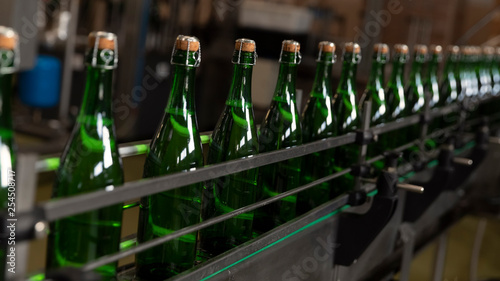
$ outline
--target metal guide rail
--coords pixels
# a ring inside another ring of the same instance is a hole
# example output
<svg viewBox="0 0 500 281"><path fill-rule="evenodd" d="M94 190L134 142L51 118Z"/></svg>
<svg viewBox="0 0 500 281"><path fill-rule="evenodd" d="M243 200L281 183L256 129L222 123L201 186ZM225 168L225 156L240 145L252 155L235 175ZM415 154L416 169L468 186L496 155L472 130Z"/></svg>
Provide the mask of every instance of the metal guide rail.
<svg viewBox="0 0 500 281"><path fill-rule="evenodd" d="M132 201L138 198L213 179L239 172L318 152L353 143L360 145L360 156L358 165L368 165L383 158L382 154L366 160L366 146L375 140L377 135L386 133L420 123L424 129L420 139L399 147L394 151L402 151L412 146L421 144L427 139L432 138L445 134L454 134L463 132L464 126L472 126L480 122L480 118L466 122L461 122L428 135L426 131L427 124L434 119L455 112L464 112L466 109L460 105L456 104L433 110L426 109L424 113L400 119L393 122L370 128L369 123L371 104L366 101L362 115L362 128L355 132L340 136L321 140L298 146L213 165L208 165L202 168L187 172L182 172L150 179L126 183L119 188L108 191L98 191L56 200L44 202L27 211L18 214L18 221L25 220L24 224L19 226L18 233L18 241L29 240L45 235L48 228L48 223L60 219L123 202ZM225 214L173 232L169 234L119 251L90 262L78 270L82 272L88 272L101 266L121 259L209 226L250 211L308 189L314 186L352 172L354 167L348 167L341 171L261 201L249 205ZM245 252L245 256L259 251L311 223L311 218L318 218L318 210L314 209L307 214L273 230L281 234L261 237L264 241L259 249L253 247ZM140 142L119 147L123 158L148 153L148 143ZM331 213L348 207L348 195L344 194L325 204L327 208L319 207L322 211L327 210ZM34 163L37 172L41 172L54 170L58 165L58 158L45 158ZM374 185L358 185L358 189L363 191L370 196L375 195ZM209 134L205 134L202 138L206 143L209 138ZM500 114L496 114L489 119L500 119Z"/></svg>

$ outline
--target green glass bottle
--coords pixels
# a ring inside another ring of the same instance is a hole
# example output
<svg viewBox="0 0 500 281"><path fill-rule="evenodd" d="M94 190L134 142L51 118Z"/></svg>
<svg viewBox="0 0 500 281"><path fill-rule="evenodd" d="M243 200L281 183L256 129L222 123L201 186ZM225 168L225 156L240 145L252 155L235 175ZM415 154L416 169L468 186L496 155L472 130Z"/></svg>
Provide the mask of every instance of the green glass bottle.
<svg viewBox="0 0 500 281"><path fill-rule="evenodd" d="M386 96L384 87L385 83L385 66L389 57L389 47L385 44L378 43L374 45L372 60L372 66L367 87L360 100L359 104L360 112L363 112L363 108L365 101L371 101L371 111L370 126L376 126L385 123L390 120L389 111L386 104ZM383 153L387 148L379 143L375 144L368 145L367 156L370 158ZM376 170L380 170L383 168L384 162L382 161L376 161L373 166Z"/></svg>
<svg viewBox="0 0 500 281"><path fill-rule="evenodd" d="M259 153L257 131L254 121L254 116L251 93L252 71L257 58L255 41L248 39L236 39L232 61L234 65L232 82L225 108L211 136L207 164L213 164L236 159L250 157ZM203 197L202 219L204 220L221 215L256 202L258 169L251 169L207 182ZM202 258L210 258L233 248L238 245L252 239L253 212L248 212L204 229L200 231L200 254Z"/></svg>
<svg viewBox="0 0 500 281"><path fill-rule="evenodd" d="M469 119L476 117L476 113L475 108L477 103L476 102L478 96L479 90L479 85L475 70L475 68L477 49L473 46L466 46L461 49L462 50L460 66L460 80L464 98L463 101L464 106L467 110L467 114L466 118Z"/></svg>
<svg viewBox="0 0 500 281"><path fill-rule="evenodd" d="M442 47L439 45L431 45L429 49L431 56L427 66L426 76L424 82L424 88L426 97L429 101L430 108L437 108L440 104L440 96L439 88L438 71L439 65L442 59Z"/></svg>
<svg viewBox="0 0 500 281"><path fill-rule="evenodd" d="M458 67L459 71L460 83L460 87L461 91L457 99L462 103L466 103L469 97L472 90L471 82L467 64L470 59L471 51L469 46L465 46L460 49L461 54L460 55L460 59Z"/></svg>
<svg viewBox="0 0 500 281"><path fill-rule="evenodd" d="M424 86L425 98L431 109L433 109L441 106L440 97L441 97L438 76L438 71L439 65L442 59L442 47L439 45L431 45L429 48L430 58L427 64L426 75L424 82ZM441 126L441 122L437 119L433 119L430 123L428 127L427 134L430 134L436 131ZM428 140L426 143L432 147L435 147L439 141L436 137L435 139Z"/></svg>
<svg viewBox="0 0 500 281"><path fill-rule="evenodd" d="M408 59L408 46L403 44L397 44L393 46L394 54L392 60L392 71L391 76L386 88L386 103L388 110L387 122L391 122L403 117L407 106L404 93L405 89L404 76L406 63ZM393 149L404 144L406 140L405 136L397 130L379 136L379 142L386 150Z"/></svg>
<svg viewBox="0 0 500 281"><path fill-rule="evenodd" d="M476 67L476 74L478 78L479 84L479 98L482 99L489 97L492 93L492 77L490 73L489 66L492 62L495 50L492 46L486 46L478 49L478 57Z"/></svg>
<svg viewBox="0 0 500 281"><path fill-rule="evenodd" d="M332 66L335 62L335 47L334 43L326 41L319 42L319 48L314 81L309 99L302 115L303 132L303 142L307 143L331 137L336 136L337 126L335 113L333 110L333 93L331 81ZM322 151L307 155L302 159L302 184L306 184L331 174L334 173L334 149ZM298 194L297 199L297 213L302 214L326 202L335 196L329 182L326 182Z"/></svg>
<svg viewBox="0 0 500 281"><path fill-rule="evenodd" d="M104 32L92 32L89 36L89 46L86 57L87 69L87 78L82 106L71 136L62 156L53 190L52 198L60 198L100 190L105 190L109 191L123 184L123 175L122 166L115 138L112 107L112 80L113 70L117 65L117 40L115 34ZM67 266L78 267L101 256L113 253L119 250L122 216L122 203L59 220L51 224L50 233L48 239L47 266L48 270ZM101 274L103 280L113 280L116 272L116 263L100 266L96 271Z"/></svg>
<svg viewBox="0 0 500 281"><path fill-rule="evenodd" d="M174 66L172 87L162 122L152 140L149 153L146 159L143 176L149 178L178 172L191 171L203 166L203 158L202 145L197 125L194 99L195 91L195 72L201 61L200 44L199 40L194 37L179 35L175 42L170 63ZM200 222L202 183L187 186L141 198L138 233L137 239L139 243L163 236L190 225ZM196 240L197 233L191 233L136 254L136 276L143 280L164 280L192 267L196 258Z"/></svg>
<svg viewBox="0 0 500 281"><path fill-rule="evenodd" d="M300 44L292 40L283 40L280 58L280 64L279 75L270 108L259 130L259 149L261 153L302 145L302 129L296 101L296 80L297 68L301 61ZM262 167L259 172L261 187L257 198L264 199L300 186L301 158L295 158ZM254 229L258 232L265 232L295 217L296 213L296 195L292 195L256 210L254 222Z"/></svg>
<svg viewBox="0 0 500 281"><path fill-rule="evenodd" d="M9 192L9 186L11 183L11 178L15 169L16 159L16 152L14 147L12 117L11 113L12 81L13 74L16 70L19 62L18 41L18 35L13 29L6 27L0 25L0 160L0 210L5 210L10 207L15 207L15 192ZM6 263L6 249L0 246L0 280L4 280Z"/></svg>
<svg viewBox="0 0 500 281"><path fill-rule="evenodd" d="M493 83L492 90L492 96L496 96L500 95L500 47L496 47L495 49L495 53L491 62L490 69L491 74L492 78L492 85Z"/></svg>
<svg viewBox="0 0 500 281"><path fill-rule="evenodd" d="M467 87L466 95L470 102L475 103L479 95L479 81L475 69L478 58L478 49L474 46L469 46L465 48L464 63L464 70L468 78L469 87Z"/></svg>
<svg viewBox="0 0 500 281"><path fill-rule="evenodd" d="M461 88L459 70L460 48L457 46L448 46L448 56L444 67L441 85L440 86L440 91L439 106L447 106L460 101L464 98L460 98ZM454 112L450 114L445 115L441 118L440 123L441 128L447 127L457 122L459 117L458 112Z"/></svg>
<svg viewBox="0 0 500 281"><path fill-rule="evenodd" d="M344 45L343 59L343 63L340 80L333 103L333 107L336 115L337 129L337 134L342 135L352 132L361 127L361 118L359 114L356 99L356 79L357 65L361 60L361 49L359 45L355 43L349 42ZM335 149L335 170L339 171L343 169L348 168L358 162L360 146L356 144L350 144ZM334 192L338 194L354 189L354 176L351 174L347 174L333 181Z"/></svg>
<svg viewBox="0 0 500 281"><path fill-rule="evenodd" d="M407 106L405 116L409 116L420 113L423 111L425 103L425 97L422 73L422 69L423 65L426 61L428 52L427 46L423 45L415 45L414 48L413 61L409 79L409 83L405 93L405 97L407 102ZM413 141L420 137L420 125L416 124L408 128L407 135L407 142Z"/></svg>
<svg viewBox="0 0 500 281"><path fill-rule="evenodd" d="M494 98L489 104L487 111L488 114L494 114L497 110L497 108L500 108L500 102L498 96L500 96L500 47L496 47L495 49L495 53L490 63L490 69L492 84L492 95ZM494 123L493 119L491 122Z"/></svg>

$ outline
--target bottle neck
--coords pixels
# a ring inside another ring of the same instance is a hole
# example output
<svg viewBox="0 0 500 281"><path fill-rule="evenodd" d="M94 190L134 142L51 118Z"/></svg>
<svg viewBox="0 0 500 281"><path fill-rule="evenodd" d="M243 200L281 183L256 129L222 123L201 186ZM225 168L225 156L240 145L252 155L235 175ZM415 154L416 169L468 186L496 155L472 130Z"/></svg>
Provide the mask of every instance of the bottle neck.
<svg viewBox="0 0 500 281"><path fill-rule="evenodd" d="M251 65L234 64L233 71L233 76L230 91L226 104L232 106L244 108L252 108L251 87L253 66Z"/></svg>
<svg viewBox="0 0 500 281"><path fill-rule="evenodd" d="M356 84L356 80L357 64L353 62L351 58L349 57L344 56L344 58L342 70L339 84L338 88L338 92L343 92L349 95L355 95Z"/></svg>
<svg viewBox="0 0 500 281"><path fill-rule="evenodd" d="M427 83L437 83L437 75L439 63L437 57L433 57L433 59L429 62L427 74L427 79L426 77Z"/></svg>
<svg viewBox="0 0 500 281"><path fill-rule="evenodd" d="M410 74L410 83L415 84L420 84L422 83L421 78L422 62L421 62L417 60L414 60L413 64L412 62L412 68Z"/></svg>
<svg viewBox="0 0 500 281"><path fill-rule="evenodd" d="M112 113L112 82L113 70L97 68L88 65L87 72L86 84L83 102L81 108L78 120L79 123L89 125L100 125L111 126L113 117ZM104 124L99 124L99 120L105 120Z"/></svg>
<svg viewBox="0 0 500 281"><path fill-rule="evenodd" d="M195 67L180 65L174 65L173 83L169 99L167 106L166 111L171 114L182 115L186 116L189 115L195 115L194 93L195 73Z"/></svg>
<svg viewBox="0 0 500 281"><path fill-rule="evenodd" d="M368 89L374 93L378 92L378 90L383 88L384 82L385 81L384 77L384 73L385 63L380 62L375 56L372 66L368 83Z"/></svg>
<svg viewBox="0 0 500 281"><path fill-rule="evenodd" d="M315 76L313 86L313 90L311 95L318 98L326 98L332 95L331 75L332 69L332 65L331 61L327 62L323 60L317 61Z"/></svg>
<svg viewBox="0 0 500 281"><path fill-rule="evenodd" d="M391 83L394 85L402 85L402 84L404 80L404 69L405 63L402 62L398 60L394 60L393 63L393 65L391 77Z"/></svg>
<svg viewBox="0 0 500 281"><path fill-rule="evenodd" d="M12 131L12 123L11 106L12 84L12 74L0 74L0 130L4 131Z"/></svg>
<svg viewBox="0 0 500 281"><path fill-rule="evenodd" d="M457 58L455 57L451 54L446 61L444 68L443 73L445 73L445 75L449 75L452 73L454 73L454 68L455 70Z"/></svg>
<svg viewBox="0 0 500 281"><path fill-rule="evenodd" d="M296 97L296 86L297 64L283 62L280 63L280 67L278 79L273 99L277 101L286 102L295 101Z"/></svg>

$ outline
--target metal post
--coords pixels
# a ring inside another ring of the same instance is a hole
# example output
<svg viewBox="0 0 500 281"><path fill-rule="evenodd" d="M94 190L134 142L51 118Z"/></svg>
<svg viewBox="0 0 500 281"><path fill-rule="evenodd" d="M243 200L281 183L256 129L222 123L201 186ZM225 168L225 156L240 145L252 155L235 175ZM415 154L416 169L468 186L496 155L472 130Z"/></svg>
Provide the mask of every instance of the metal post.
<svg viewBox="0 0 500 281"><path fill-rule="evenodd" d="M372 102L369 100L364 102L363 106L363 110L361 122L361 129L364 133L365 132L370 128L371 114L371 108ZM360 147L360 152L358 158L358 165L362 165L365 164L367 153L367 145L363 143ZM358 191L361 187L361 177L356 175L354 189Z"/></svg>
<svg viewBox="0 0 500 281"><path fill-rule="evenodd" d="M439 281L443 280L443 275L445 262L447 246L447 231L446 231L440 235L438 241L438 243L436 251L434 268L433 279L435 281Z"/></svg>
<svg viewBox="0 0 500 281"><path fill-rule="evenodd" d="M68 124L68 116L70 104L72 79L73 73L73 57L74 57L78 19L79 7L79 0L71 0L70 7L70 11L71 17L69 22L68 31L68 35L65 47L65 51L63 69L63 73L61 89L61 94L59 108L59 119L65 128Z"/></svg>
<svg viewBox="0 0 500 281"><path fill-rule="evenodd" d="M411 225L406 223L403 223L400 228L401 238L404 244L403 247L403 252L401 262L400 281L409 281L411 263L413 259L414 248L415 242L415 231Z"/></svg>

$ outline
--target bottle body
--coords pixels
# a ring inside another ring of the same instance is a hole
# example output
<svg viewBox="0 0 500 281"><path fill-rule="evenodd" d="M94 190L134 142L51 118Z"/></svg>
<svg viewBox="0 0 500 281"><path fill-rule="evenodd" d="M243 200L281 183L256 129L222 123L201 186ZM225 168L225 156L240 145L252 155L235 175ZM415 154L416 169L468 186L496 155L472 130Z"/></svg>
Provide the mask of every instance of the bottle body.
<svg viewBox="0 0 500 281"><path fill-rule="evenodd" d="M192 170L203 166L203 156L200 137L197 131L193 132L192 128L196 128L196 122L194 114L190 113L170 112L166 111L162 123L162 127L151 144L151 150L146 159L143 178L155 177L172 173ZM140 208L138 236L138 241L143 242L163 236L187 226L198 223L201 205L202 184L198 183L142 198ZM151 248L136 255L137 275L145 279L166 278L177 274L192 267L196 257L196 233L190 233L156 247Z"/></svg>
<svg viewBox="0 0 500 281"><path fill-rule="evenodd" d="M113 62L116 54L114 49L103 49L92 47L88 53L92 57L94 49L98 55L98 66L88 60L87 79L85 93L79 116L61 160L53 190L53 198L60 198L100 190L111 190L123 184L123 175L122 166L115 137L111 106L112 70L116 66ZM119 250L122 216L122 204L117 204L112 206L62 219L51 223L51 229L48 239L47 270L68 266L78 267L101 256L114 253ZM116 262L95 269L106 280L113 280L116 273ZM108 40L115 44L116 37L112 34L99 32L90 34L89 39L100 40Z"/></svg>
<svg viewBox="0 0 500 281"><path fill-rule="evenodd" d="M407 106L404 94L405 85L404 82L404 75L407 58L408 47L405 45L396 45L395 50L396 52L393 58L391 77L387 85L385 93L386 93L387 117L387 122L391 122L403 117ZM395 131L379 135L379 141L383 147L387 150L396 148L404 144L406 140L405 136Z"/></svg>
<svg viewBox="0 0 500 281"><path fill-rule="evenodd" d="M201 140L198 130L194 102L194 90L195 68L193 64L185 65L185 61L191 62L198 53L185 50L176 49L172 57L174 71L172 88L163 119L152 141L149 153L144 166L144 178L156 177L173 173L193 170L203 166L203 156ZM139 218L138 241L140 243L166 235L172 232L199 222L201 209L202 183L197 183L141 198ZM160 245L136 254L136 273L139 278L146 280L154 280L168 278L192 267L196 259L197 233L190 233ZM192 44L198 40L191 37L184 37L180 40ZM197 40L192 42L188 40Z"/></svg>
<svg viewBox="0 0 500 281"><path fill-rule="evenodd" d="M284 100L280 98L274 98L265 120L260 129L259 142L259 149L260 153L297 146L302 144L302 135L301 124L299 118L299 114L295 100ZM259 175L261 186L259 197L265 199L294 188L300 185L301 164L302 158L295 158L261 167ZM255 225L255 229L260 232L265 232L294 218L296 214L296 207L297 195L291 195L271 204L264 206L257 213Z"/></svg>
<svg viewBox="0 0 500 281"><path fill-rule="evenodd" d="M360 112L363 112L363 109L365 101L371 101L371 107L370 126L373 127L385 123L389 120L389 111L386 102L386 94L384 89L385 63L386 65L389 49L388 45L382 44L376 44L374 48L373 61L368 84L359 104ZM367 145L367 157L371 158L381 154L389 148L384 146L384 142L379 142L381 143ZM383 168L383 161L377 161L372 164L376 171Z"/></svg>
<svg viewBox="0 0 500 281"><path fill-rule="evenodd" d="M302 144L302 129L296 102L296 81L297 66L300 60L299 46L293 40L290 44L291 52L283 50L280 59L280 70L274 95L268 112L259 132L259 152L263 153L296 146ZM288 190L298 187L300 183L301 158L295 158L268 165L260 168L259 173L261 187L258 195L258 199L265 199ZM257 232L265 232L295 217L297 195L291 195L271 204L265 206L256 210L254 228Z"/></svg>
<svg viewBox="0 0 500 281"><path fill-rule="evenodd" d="M242 63L233 61L235 63L231 88L224 110L212 134L208 154L208 164L214 164L247 157L258 154L258 142L257 131L254 121L254 116L251 98L252 64L246 64L247 59L253 62L255 54L248 52L238 53L235 49L235 53L248 57ZM206 182L203 197L202 219L204 220L225 214L239 208L255 203L257 191L257 185L258 169L252 169L229 175ZM211 258L251 239L252 235L254 213L253 210L209 227L200 231L200 248L202 258Z"/></svg>
<svg viewBox="0 0 500 281"><path fill-rule="evenodd" d="M355 49L350 52L344 51L342 73L333 105L334 111L337 117L337 134L342 135L353 132L360 127L361 123L356 101L356 77L357 65L361 58L360 54ZM343 169L349 168L359 161L359 145L355 144L350 144L335 149L335 169L337 172ZM349 173L332 181L336 193L338 194L354 189L354 176Z"/></svg>
<svg viewBox="0 0 500 281"><path fill-rule="evenodd" d="M450 52L446 61L445 66L443 72L443 78L440 87L440 106L447 106L459 101L459 95L461 91L461 86L459 74L458 70L459 52L459 46L453 46L449 48ZM459 114L455 113L451 113L443 116L440 120L439 124L441 128L445 128L457 122L459 118Z"/></svg>
<svg viewBox="0 0 500 281"><path fill-rule="evenodd" d="M320 44L320 53L317 62L315 78L310 96L302 115L302 123L303 143L307 143L335 136L337 128L336 118L333 108L333 94L331 82L331 76L332 68L335 58L333 54L334 50L332 47L331 52L327 52L327 46L334 46L332 42L325 46ZM323 151L314 153L307 155L302 159L301 184L306 184L314 181L334 173L334 149L330 149ZM325 182L298 194L297 199L297 213L302 214L332 199L335 195L330 182Z"/></svg>
<svg viewBox="0 0 500 281"><path fill-rule="evenodd" d="M422 52L417 49L415 53L414 59L410 75L408 88L406 89L405 96L407 102L407 106L405 116L409 116L420 113L424 110L425 102L425 97L422 73L422 66L426 59L425 57L428 51ZM406 142L410 142L420 137L421 132L421 128L419 124L409 126L407 133L407 137Z"/></svg>

